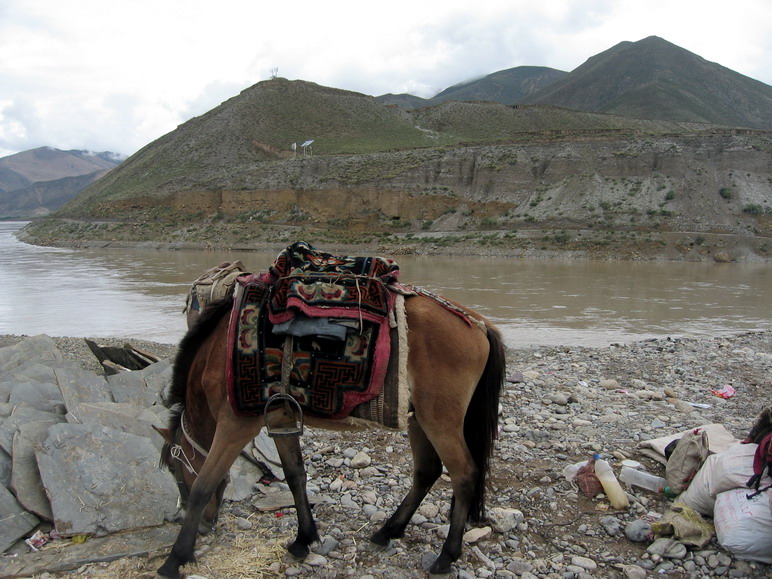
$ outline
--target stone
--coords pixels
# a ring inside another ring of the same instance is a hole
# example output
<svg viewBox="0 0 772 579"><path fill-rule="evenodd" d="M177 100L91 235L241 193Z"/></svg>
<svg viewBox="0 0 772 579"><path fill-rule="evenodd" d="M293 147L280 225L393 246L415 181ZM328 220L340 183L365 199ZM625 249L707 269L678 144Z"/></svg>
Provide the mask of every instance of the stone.
<svg viewBox="0 0 772 579"><path fill-rule="evenodd" d="M175 516L178 491L172 476L165 470L159 469L157 449L150 439L96 424L56 424L49 429L48 437L36 454L41 476L51 503L55 527L58 533L64 536L83 534L100 536L108 533L134 528L159 525Z"/></svg>
<svg viewBox="0 0 772 579"><path fill-rule="evenodd" d="M652 528L650 523L640 519L638 519L628 524L625 528L625 534L628 539L635 542L648 542L652 533Z"/></svg>
<svg viewBox="0 0 772 579"><path fill-rule="evenodd" d="M597 567L597 563L593 560L589 558L581 556L575 555L571 557L571 564L581 568L588 571L594 571Z"/></svg>
<svg viewBox="0 0 772 579"><path fill-rule="evenodd" d="M10 455L12 454L13 438L19 426L26 423L33 422L44 422L52 425L64 421L64 416L38 410L25 403L22 403L15 406L10 416L4 420L0 426L0 447Z"/></svg>
<svg viewBox="0 0 772 579"><path fill-rule="evenodd" d="M277 480L284 480L285 476L278 451L273 440L267 433L264 427L253 440L252 454L258 462L265 465Z"/></svg>
<svg viewBox="0 0 772 579"><path fill-rule="evenodd" d="M25 537L29 533L40 523L39 519L27 511L19 504L10 491L4 487L0 487L0 520L2 523L0 526L0 552L3 552L21 538ZM0 572L3 577L8 576Z"/></svg>
<svg viewBox="0 0 772 579"><path fill-rule="evenodd" d="M513 508L494 507L487 510L489 520L494 531L501 533L507 533L517 527L517 525L524 521L524 516L521 511Z"/></svg>
<svg viewBox="0 0 772 579"><path fill-rule="evenodd" d="M647 574L644 569L636 565L623 565L622 571L626 579L646 579Z"/></svg>
<svg viewBox="0 0 772 579"><path fill-rule="evenodd" d="M20 504L39 517L48 521L53 521L53 516L50 501L43 487L36 458L35 451L46 439L51 424L43 422L30 422L20 426L14 437L13 452L13 468L11 480L12 488Z"/></svg>
<svg viewBox="0 0 772 579"><path fill-rule="evenodd" d="M371 457L366 453L360 450L351 460L351 464L352 468L360 469L369 466L371 463Z"/></svg>
<svg viewBox="0 0 772 579"><path fill-rule="evenodd" d="M156 414L146 408L138 406L133 403L106 402L91 402L81 403L78 408L79 422L85 424L96 424L107 425L116 430L133 434L151 439L158 450L159 455L165 441L161 435L153 429L153 425L161 427L165 426Z"/></svg>
<svg viewBox="0 0 772 579"><path fill-rule="evenodd" d="M158 527L147 528L102 538L91 538L83 544L68 544L65 549L47 548L40 551L21 555L12 559L0 558L0 577L21 577L44 576L44 572L55 573L75 570L89 563L106 562L126 557L136 557L169 549L176 539L179 532L179 525L166 524ZM0 525L0 536L3 531Z"/></svg>
<svg viewBox="0 0 772 579"><path fill-rule="evenodd" d="M89 402L115 402L107 385L106 379L91 372L79 369L77 370L60 368L55 371L57 381L68 411L74 416L75 420L79 422L79 404Z"/></svg>
<svg viewBox="0 0 772 579"><path fill-rule="evenodd" d="M491 536L492 530L490 526L480 527L471 529L464 534L463 539L466 543L475 543L488 538Z"/></svg>
<svg viewBox="0 0 772 579"><path fill-rule="evenodd" d="M131 372L122 372L107 376L107 384L113 399L116 403L126 403L130 402L142 406L149 406L145 399L145 395L146 383L141 373L136 370Z"/></svg>
<svg viewBox="0 0 772 579"><path fill-rule="evenodd" d="M686 557L687 551L686 546L679 542L673 539L665 537L656 539L647 549L647 552L652 555L658 555L664 558L677 559L682 559Z"/></svg>
<svg viewBox="0 0 772 579"><path fill-rule="evenodd" d="M31 360L40 363L62 359L62 355L56 346L55 342L51 337L44 335L38 335L24 340L13 345L0 349L0 372L7 373Z"/></svg>
<svg viewBox="0 0 772 579"><path fill-rule="evenodd" d="M605 516L600 519L599 522L601 526L609 536L613 537L619 535L621 532L621 526L619 521L616 517L612 516Z"/></svg>
<svg viewBox="0 0 772 579"><path fill-rule="evenodd" d="M63 415L66 411L61 393L57 385L53 383L27 382L17 382L9 395L8 402L14 405L24 403L40 411L49 412Z"/></svg>
<svg viewBox="0 0 772 579"><path fill-rule="evenodd" d="M231 479L225 490L224 498L233 501L241 501L250 498L254 492L254 487L263 475L263 471L255 464L242 456L239 456L231 467L229 473Z"/></svg>
<svg viewBox="0 0 772 579"><path fill-rule="evenodd" d="M12 472L12 456L0 447L0 485L7 488L10 487Z"/></svg>
<svg viewBox="0 0 772 579"><path fill-rule="evenodd" d="M620 386L617 380L613 379L600 379L599 385L602 389L609 390L614 390L619 388Z"/></svg>

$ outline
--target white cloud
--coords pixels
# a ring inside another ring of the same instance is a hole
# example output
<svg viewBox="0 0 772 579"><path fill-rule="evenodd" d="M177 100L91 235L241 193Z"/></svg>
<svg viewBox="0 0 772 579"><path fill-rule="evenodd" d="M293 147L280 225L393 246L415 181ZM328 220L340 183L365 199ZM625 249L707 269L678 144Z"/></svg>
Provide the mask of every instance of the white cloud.
<svg viewBox="0 0 772 579"><path fill-rule="evenodd" d="M258 81L267 79L275 66L280 76L371 94L410 92L426 98L453 84L502 69L523 65L547 66L570 71L590 57L619 43L656 35L715 62L768 83L772 82L772 4L766 0L749 0L731 5L713 0L552 0L535 4L532 0L422 1L393 0L387 4L346 0L325 3L309 0L268 4L251 0L223 0L218 3L201 0L137 0L121 3L87 0L3 0L0 15L0 155L41 145L130 153Z"/></svg>

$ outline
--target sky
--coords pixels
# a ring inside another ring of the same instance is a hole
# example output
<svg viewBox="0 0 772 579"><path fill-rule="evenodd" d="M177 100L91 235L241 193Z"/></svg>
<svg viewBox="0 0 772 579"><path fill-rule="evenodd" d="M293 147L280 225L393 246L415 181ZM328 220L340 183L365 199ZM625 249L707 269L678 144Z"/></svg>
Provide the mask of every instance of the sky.
<svg viewBox="0 0 772 579"><path fill-rule="evenodd" d="M392 0L388 2L298 0L265 2L261 0L0 0L0 157L41 146L131 154L195 116L204 113L253 84L277 76L376 96L387 93L408 93L427 98L453 85L515 66L545 66L570 72L593 56L625 41L637 41L654 34L702 57L772 86L772 2L768 0L538 0Z"/></svg>

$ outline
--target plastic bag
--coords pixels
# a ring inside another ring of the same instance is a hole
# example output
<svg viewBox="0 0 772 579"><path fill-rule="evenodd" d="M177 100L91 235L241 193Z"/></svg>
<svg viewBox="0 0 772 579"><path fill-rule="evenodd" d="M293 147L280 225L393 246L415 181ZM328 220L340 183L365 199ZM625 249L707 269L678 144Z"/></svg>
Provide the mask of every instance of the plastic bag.
<svg viewBox="0 0 772 579"><path fill-rule="evenodd" d="M717 497L714 512L714 524L719 544L739 559L751 560L772 564L772 511L769 506L772 501L772 489L763 492L751 499L746 498L750 491L744 487L720 493Z"/></svg>
<svg viewBox="0 0 772 579"><path fill-rule="evenodd" d="M591 458L586 465L579 468L576 474L576 482L583 494L588 497L593 497L598 494L604 492L603 487L595 472L595 459Z"/></svg>
<svg viewBox="0 0 772 579"><path fill-rule="evenodd" d="M678 498L678 502L684 503L704 515L712 516L715 506L716 496L722 492L738 488L746 488L747 481L753 474L753 462L757 444L742 444L738 443L723 452L709 456L688 487ZM772 484L772 480L765 476L762 484Z"/></svg>

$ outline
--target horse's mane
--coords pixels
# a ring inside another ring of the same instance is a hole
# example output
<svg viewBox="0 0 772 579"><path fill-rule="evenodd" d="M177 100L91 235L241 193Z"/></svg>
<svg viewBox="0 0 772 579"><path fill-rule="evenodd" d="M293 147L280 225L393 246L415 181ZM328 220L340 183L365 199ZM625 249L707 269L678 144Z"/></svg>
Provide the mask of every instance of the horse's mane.
<svg viewBox="0 0 772 579"><path fill-rule="evenodd" d="M196 323L187 332L180 342L173 366L171 386L166 397L165 404L170 411L168 426L169 432L174 433L179 428L182 412L185 406L188 379L190 368L201 345L211 334L220 321L231 309L233 302L232 296L228 296L222 299L208 304ZM167 442L162 450L161 463L162 465L170 451L171 443Z"/></svg>

